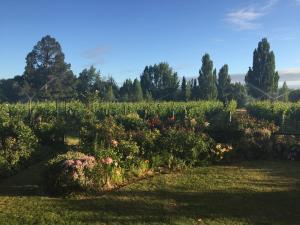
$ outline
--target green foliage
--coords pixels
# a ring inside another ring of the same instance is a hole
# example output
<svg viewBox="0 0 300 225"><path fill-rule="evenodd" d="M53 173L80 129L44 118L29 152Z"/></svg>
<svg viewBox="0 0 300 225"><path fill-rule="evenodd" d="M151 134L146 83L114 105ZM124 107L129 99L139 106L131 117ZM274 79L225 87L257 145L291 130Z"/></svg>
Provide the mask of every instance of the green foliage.
<svg viewBox="0 0 300 225"><path fill-rule="evenodd" d="M136 142L140 149L140 154L143 154L144 157L149 159L151 157L159 152L161 148L161 146L159 146L158 141L160 137L161 134L159 130L157 129L153 129L155 130L146 130L134 132L132 135L132 139Z"/></svg>
<svg viewBox="0 0 300 225"><path fill-rule="evenodd" d="M132 97L133 95L132 100L135 102L139 102L143 100L143 92L142 90L140 81L137 79L135 79L133 83Z"/></svg>
<svg viewBox="0 0 300 225"><path fill-rule="evenodd" d="M163 146L160 153L164 154L169 153L169 157L174 157L185 161L190 164L196 164L202 161L208 161L211 155L210 151L214 141L207 136L202 134L198 134L192 131L184 130L169 129L164 131L160 137L159 142L159 146Z"/></svg>
<svg viewBox="0 0 300 225"><path fill-rule="evenodd" d="M0 169L4 173L10 172L14 170L18 169L21 163L29 159L32 153L36 150L37 146L37 139L31 129L21 121L9 119L6 114L1 113L0 118L0 134L1 132L0 141Z"/></svg>
<svg viewBox="0 0 300 225"><path fill-rule="evenodd" d="M228 72L228 65L224 65L220 70L218 76L218 99L223 102L225 103L229 100L229 96L231 93L231 79Z"/></svg>
<svg viewBox="0 0 300 225"><path fill-rule="evenodd" d="M261 98L266 99L268 94L272 95L277 92L279 77L278 71L275 71L275 57L273 51L270 51L270 45L265 37L264 39L258 43L258 48L254 50L253 57L253 66L249 70L245 78L246 83L248 86L249 94L256 98ZM267 94L263 94L264 91Z"/></svg>
<svg viewBox="0 0 300 225"><path fill-rule="evenodd" d="M236 149L237 156L247 159L261 159L272 158L275 154L273 150L273 141L272 136L277 130L278 132L278 127L274 123L263 120L258 120L252 117L247 114L241 114L243 115L236 116L233 121L232 129L235 133L234 149Z"/></svg>
<svg viewBox="0 0 300 225"><path fill-rule="evenodd" d="M147 95L151 95L154 100L161 100L159 101L168 100L176 100L178 88L179 86L178 74L175 72L173 70L167 63L160 63L157 65L156 63L154 66L150 65L151 66L146 66L140 78L141 82L141 86L143 90L145 98L145 100Z"/></svg>
<svg viewBox="0 0 300 225"><path fill-rule="evenodd" d="M273 121L277 124L281 123L283 119L287 119L296 121L300 121L300 107L299 103L293 103L275 102L264 101L260 102L254 102L247 105L247 109L250 114L251 115L259 119L263 119L271 121Z"/></svg>
<svg viewBox="0 0 300 225"><path fill-rule="evenodd" d="M283 85L281 89L280 87L279 93L281 97L280 96L280 100L284 102L288 102L289 100L289 90L287 85L285 81Z"/></svg>
<svg viewBox="0 0 300 225"><path fill-rule="evenodd" d="M34 47L32 51L27 55L26 60L26 65L23 78L22 85L22 92L26 97L30 96L32 99L34 96L39 97L59 97L72 94L74 88L75 82L75 77L70 69L71 65L64 62L65 58L60 45L55 39L48 35L40 40Z"/></svg>
<svg viewBox="0 0 300 225"><path fill-rule="evenodd" d="M292 102L296 102L300 101L300 89L296 90L294 90L290 92L289 96L289 100Z"/></svg>
<svg viewBox="0 0 300 225"><path fill-rule="evenodd" d="M180 100L185 101L186 101L190 100L191 96L191 88L189 84L187 82L185 77L183 77L181 87L181 93Z"/></svg>
<svg viewBox="0 0 300 225"><path fill-rule="evenodd" d="M235 83L231 85L230 99L237 101L237 103L240 108L245 106L247 102L247 92L245 86L240 83Z"/></svg>
<svg viewBox="0 0 300 225"><path fill-rule="evenodd" d="M199 81L199 95L200 99L207 100L213 100L217 98L216 73L213 69L213 62L210 58L209 54L205 54L202 59L202 66L199 72L198 83Z"/></svg>
<svg viewBox="0 0 300 225"><path fill-rule="evenodd" d="M96 97L97 98L100 91L102 87L102 82L101 78L100 71L97 71L95 67L92 66L88 69L84 69L79 75L76 85L77 94L79 98L80 99L84 101L89 101Z"/></svg>
<svg viewBox="0 0 300 225"><path fill-rule="evenodd" d="M122 125L127 131L132 130L144 130L147 126L147 124L145 120L141 118L140 118L139 114L135 113L130 113L127 115L117 117L117 119L118 123Z"/></svg>

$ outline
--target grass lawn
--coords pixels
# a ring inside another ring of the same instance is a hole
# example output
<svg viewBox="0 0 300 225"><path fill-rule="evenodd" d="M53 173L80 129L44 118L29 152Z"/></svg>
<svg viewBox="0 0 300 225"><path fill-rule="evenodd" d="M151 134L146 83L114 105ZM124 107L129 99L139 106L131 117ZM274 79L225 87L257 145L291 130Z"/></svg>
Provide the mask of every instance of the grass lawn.
<svg viewBox="0 0 300 225"><path fill-rule="evenodd" d="M12 178L0 183L0 224L98 224L223 224L300 224L300 163L292 162L247 162L228 166L211 166L189 170L179 174L160 175L147 180L141 181L118 190L101 196L62 198L54 198L44 195L38 189L43 177L38 178L41 165L35 166ZM33 185L33 189L25 192L23 186L31 184Z"/></svg>

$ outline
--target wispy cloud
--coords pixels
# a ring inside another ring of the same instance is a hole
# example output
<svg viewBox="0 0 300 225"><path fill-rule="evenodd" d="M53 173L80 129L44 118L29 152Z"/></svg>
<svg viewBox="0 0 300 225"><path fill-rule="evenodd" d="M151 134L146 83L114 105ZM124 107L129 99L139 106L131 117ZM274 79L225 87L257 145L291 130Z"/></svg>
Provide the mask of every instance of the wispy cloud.
<svg viewBox="0 0 300 225"><path fill-rule="evenodd" d="M232 11L226 14L225 20L234 27L234 29L241 31L244 30L254 30L260 28L262 25L259 20L262 17L270 13L271 10L274 5L278 3L279 0L268 0L264 5L258 4L249 5L245 7L238 9Z"/></svg>
<svg viewBox="0 0 300 225"><path fill-rule="evenodd" d="M295 0L295 3L300 6L300 0Z"/></svg>
<svg viewBox="0 0 300 225"><path fill-rule="evenodd" d="M82 53L82 57L90 61L92 65L96 65L103 64L105 61L103 56L109 52L109 48L105 46L97 46L93 48L87 50Z"/></svg>

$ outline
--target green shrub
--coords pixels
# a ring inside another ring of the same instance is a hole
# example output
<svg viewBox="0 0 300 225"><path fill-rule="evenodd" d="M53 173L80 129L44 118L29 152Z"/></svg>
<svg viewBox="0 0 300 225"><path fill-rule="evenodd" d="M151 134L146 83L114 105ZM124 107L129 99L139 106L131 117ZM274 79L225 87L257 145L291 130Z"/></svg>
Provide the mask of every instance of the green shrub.
<svg viewBox="0 0 300 225"><path fill-rule="evenodd" d="M161 147L160 152L162 153L166 152L170 154L176 158L181 159L186 161L190 164L196 164L202 161L206 161L210 159L211 155L212 145L213 147L214 141L210 137L204 134L198 134L192 131L183 129L178 130L174 129L170 129L163 132L158 142Z"/></svg>
<svg viewBox="0 0 300 225"><path fill-rule="evenodd" d="M37 137L33 134L32 130L21 121L10 120L6 121L4 117L1 117L0 120L2 120L0 130L1 134L0 139L0 155L1 159L2 169L8 172L12 170L16 170L20 165L22 163L29 159L32 153L36 150L37 146Z"/></svg>
<svg viewBox="0 0 300 225"><path fill-rule="evenodd" d="M262 159L269 158L274 156L273 145L273 138L272 140L273 135L279 128L273 123L263 120L258 120L246 114L243 115L235 118L232 123L232 129L236 135L234 143L234 148L236 149L239 156L246 159Z"/></svg>
<svg viewBox="0 0 300 225"><path fill-rule="evenodd" d="M130 113L130 114L123 116L121 116L117 117L117 119L118 123L122 125L127 131L130 130L144 130L147 126L146 121L141 118L140 117L137 113Z"/></svg>
<svg viewBox="0 0 300 225"><path fill-rule="evenodd" d="M277 135L275 136L274 145L274 151L276 158L290 160L294 161L295 160L300 160L300 144L296 137L295 136L287 135Z"/></svg>
<svg viewBox="0 0 300 225"><path fill-rule="evenodd" d="M152 155L157 153L160 148L160 147L157 142L161 134L159 130L155 129L153 130L148 130L138 131L134 133L132 133L132 139L136 142L140 149L140 155L148 159L152 157Z"/></svg>
<svg viewBox="0 0 300 225"><path fill-rule="evenodd" d="M90 115L88 113L86 119L85 119L82 127L80 133L81 148L87 151L92 154L97 154L98 149L109 148L111 147L113 140L118 142L126 137L126 133L124 128L120 125L117 124L115 119L111 116L107 117L102 121L97 120L91 112Z"/></svg>

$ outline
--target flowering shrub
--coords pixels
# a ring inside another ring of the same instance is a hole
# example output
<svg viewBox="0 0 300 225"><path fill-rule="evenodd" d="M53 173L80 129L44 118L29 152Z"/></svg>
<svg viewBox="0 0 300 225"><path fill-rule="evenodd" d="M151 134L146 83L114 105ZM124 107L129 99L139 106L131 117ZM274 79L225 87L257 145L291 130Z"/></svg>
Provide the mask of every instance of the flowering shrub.
<svg viewBox="0 0 300 225"><path fill-rule="evenodd" d="M88 153L96 155L98 151L104 148L116 147L120 140L125 138L126 134L125 130L121 125L117 124L115 119L112 117L106 117L103 121L99 121L94 118L87 119L84 123L81 129L80 135L81 145L81 149L89 149Z"/></svg>
<svg viewBox="0 0 300 225"><path fill-rule="evenodd" d="M148 124L149 128L153 129L157 129L161 128L161 125L162 123L158 116L157 116L153 118L148 120Z"/></svg>
<svg viewBox="0 0 300 225"><path fill-rule="evenodd" d="M88 156L82 153L78 152L67 152L66 154L60 155L53 159L48 162L48 176L49 186L57 192L66 192L86 189L92 185L93 181L90 177L86 176L87 173L93 170L93 169L97 163L93 156Z"/></svg>
<svg viewBox="0 0 300 225"><path fill-rule="evenodd" d="M226 144L222 144L218 143L212 151L213 155L214 162L215 161L219 161L223 160L226 155L226 154L230 153L233 149L234 148L230 145Z"/></svg>
<svg viewBox="0 0 300 225"><path fill-rule="evenodd" d="M136 142L140 149L140 155L141 155L145 158L151 158L152 155L157 153L161 147L162 146L159 146L157 142L161 134L159 130L157 129L152 129L154 130L149 130L139 131L132 134L132 140Z"/></svg>
<svg viewBox="0 0 300 225"><path fill-rule="evenodd" d="M129 161L130 162L134 160L139 155L140 151L139 147L136 142L135 142L132 140L121 140L119 144L115 149L116 152L117 150L119 157L120 155L120 159L126 163L128 163L125 161Z"/></svg>
<svg viewBox="0 0 300 225"><path fill-rule="evenodd" d="M147 127L147 123L141 118L140 118L139 114L135 113L130 113L130 114L123 116L119 116L117 119L118 123L122 125L125 129L126 130L143 130Z"/></svg>
<svg viewBox="0 0 300 225"><path fill-rule="evenodd" d="M279 129L273 123L262 120L258 120L245 114L245 115L238 117L233 123L233 128L231 129L236 129L236 137L234 143L233 143L235 147L236 151L240 157L247 159L256 159L269 158L274 156L273 143L272 135Z"/></svg>
<svg viewBox="0 0 300 225"><path fill-rule="evenodd" d="M285 159L294 161L295 160L300 160L300 146L299 142L295 136L293 136L277 135L275 138L274 149L275 157L281 159Z"/></svg>

